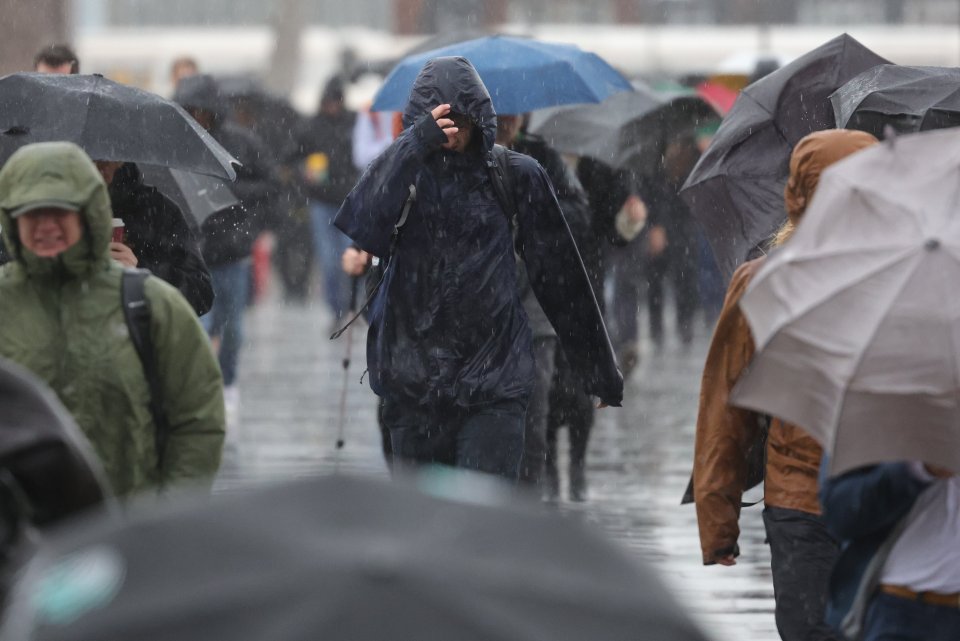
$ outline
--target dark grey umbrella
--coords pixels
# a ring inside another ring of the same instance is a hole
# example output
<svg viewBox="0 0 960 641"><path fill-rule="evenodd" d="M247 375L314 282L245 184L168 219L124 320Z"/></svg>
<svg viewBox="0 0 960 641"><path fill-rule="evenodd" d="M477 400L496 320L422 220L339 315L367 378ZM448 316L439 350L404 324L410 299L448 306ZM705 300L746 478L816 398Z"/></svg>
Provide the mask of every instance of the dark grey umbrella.
<svg viewBox="0 0 960 641"><path fill-rule="evenodd" d="M705 639L656 577L624 551L571 518L563 518L536 505L487 505L492 492L486 479L462 501L432 496L400 483L327 476L142 514L122 524L99 521L75 530L41 552L16 590L0 639L142 641L211 639L288 641L396 639L402 641L599 641L614 640L701 641ZM431 481L420 480L447 496L461 480L441 472Z"/></svg>
<svg viewBox="0 0 960 641"><path fill-rule="evenodd" d="M152 164L205 174L233 181L236 176L234 165L238 162L177 104L150 92L113 82L98 75L76 75L17 73L0 78L0 165L20 146L35 142L65 140L79 144L93 160L111 160Z"/></svg>
<svg viewBox="0 0 960 641"><path fill-rule="evenodd" d="M789 173L789 159L793 146L804 136L814 131L833 128L835 123L829 96L847 81L863 71L888 62L844 33L746 87L721 125L714 139L689 176L680 194L701 224L712 246L717 263L727 280L741 263L760 252L767 241L786 219L783 190Z"/></svg>
<svg viewBox="0 0 960 641"><path fill-rule="evenodd" d="M880 65L860 74L846 83L830 96L838 126L866 131L883 139L885 125L891 125L900 133L906 133L960 126L960 67L916 67L893 65Z"/></svg>
<svg viewBox="0 0 960 641"><path fill-rule="evenodd" d="M139 165L145 183L155 187L174 202L183 212L191 215L199 227L206 219L214 214L238 205L239 201L224 181L209 176L170 168L147 165Z"/></svg>

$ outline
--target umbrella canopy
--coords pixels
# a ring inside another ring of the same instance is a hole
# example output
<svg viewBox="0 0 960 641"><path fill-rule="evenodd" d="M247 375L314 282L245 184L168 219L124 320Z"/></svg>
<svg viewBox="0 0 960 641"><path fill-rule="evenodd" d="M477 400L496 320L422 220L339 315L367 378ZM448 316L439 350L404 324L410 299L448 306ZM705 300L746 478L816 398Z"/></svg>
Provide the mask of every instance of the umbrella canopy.
<svg viewBox="0 0 960 641"><path fill-rule="evenodd" d="M431 59L446 56L461 56L468 59L475 68L489 91L496 112L506 114L519 114L557 105L601 101L613 93L632 90L629 81L597 55L584 51L573 45L551 43L517 37L496 35L459 43L410 56L399 63L386 78L371 107L372 111L401 111L406 107L414 81L425 63Z"/></svg>
<svg viewBox="0 0 960 641"><path fill-rule="evenodd" d="M205 174L233 181L236 175L233 165L240 164L177 104L152 93L113 82L98 75L76 75L17 73L0 78L0 165L20 146L36 142L65 140L79 144L93 160L110 160L152 164Z"/></svg>
<svg viewBox="0 0 960 641"><path fill-rule="evenodd" d="M139 165L145 183L155 187L174 202L183 212L191 215L199 227L211 216L239 204L238 200L225 182L209 176L170 168L147 165Z"/></svg>
<svg viewBox="0 0 960 641"><path fill-rule="evenodd" d="M61 539L37 557L16 589L0 639L35 640L102 639L170 640L213 639L291 641L378 639L536 641L649 639L701 641L705 639L653 575L621 550L576 522L528 505L514 507L479 504L492 493L488 485L471 494L471 504L430 496L398 482L327 476L142 514L125 524L95 522ZM449 490L451 478L444 473L437 481Z"/></svg>
<svg viewBox="0 0 960 641"><path fill-rule="evenodd" d="M831 453L831 474L869 464L905 459L922 460L960 472L960 304L955 287L960 278L960 181L960 131L946 130L909 136L863 150L826 169L804 220L788 243L770 256L741 301L759 351L735 390L730 402L774 415L804 428Z"/></svg>
<svg viewBox="0 0 960 641"><path fill-rule="evenodd" d="M552 110L536 114L531 125L531 132L542 137L558 151L597 159L611 165L622 165L643 149L656 146L669 132L686 126L692 128L701 121L720 118L713 108L692 92L668 94L654 91L645 85L634 84L635 91L615 93L599 104L586 104Z"/></svg>
<svg viewBox="0 0 960 641"><path fill-rule="evenodd" d="M98 460L69 413L46 385L30 372L9 361L0 359L0 469L10 474L29 502L31 520L37 525L47 525L83 510L102 503L109 494L108 486Z"/></svg>
<svg viewBox="0 0 960 641"><path fill-rule="evenodd" d="M848 80L866 69L888 62L844 33L743 89L708 148L687 179L681 194L703 227L721 271L728 281L737 266L759 251L786 219L783 191L789 172L789 159L793 146L804 136L814 131L835 127L832 109L828 96Z"/></svg>
<svg viewBox="0 0 960 641"><path fill-rule="evenodd" d="M936 67L916 67L893 65L880 65L854 77L830 96L838 126L862 130L882 138L885 126L889 124L902 133L960 126L960 68Z"/></svg>

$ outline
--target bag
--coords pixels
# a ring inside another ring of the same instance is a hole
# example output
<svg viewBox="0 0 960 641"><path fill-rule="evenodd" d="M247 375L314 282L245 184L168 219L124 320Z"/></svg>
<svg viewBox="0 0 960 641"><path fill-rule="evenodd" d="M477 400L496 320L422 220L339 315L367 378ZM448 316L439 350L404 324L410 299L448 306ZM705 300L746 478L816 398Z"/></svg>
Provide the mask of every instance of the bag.
<svg viewBox="0 0 960 641"><path fill-rule="evenodd" d="M151 275L148 270L136 269L125 269L122 276L121 289L121 300L124 317L130 338L140 359L150 391L149 407L155 427L155 447L157 455L157 468L162 471L165 449L170 428L163 407L162 389L155 359L150 326L151 320L150 306L145 294L145 281Z"/></svg>

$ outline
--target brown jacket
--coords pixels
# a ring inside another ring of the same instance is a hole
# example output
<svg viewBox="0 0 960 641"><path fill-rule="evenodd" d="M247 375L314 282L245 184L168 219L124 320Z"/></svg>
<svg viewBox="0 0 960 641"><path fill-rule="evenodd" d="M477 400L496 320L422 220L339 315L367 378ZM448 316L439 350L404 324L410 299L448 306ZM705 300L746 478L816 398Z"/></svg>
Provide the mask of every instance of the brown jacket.
<svg viewBox="0 0 960 641"><path fill-rule="evenodd" d="M733 275L714 334L703 372L696 435L693 484L704 564L713 564L718 557L736 553L742 495L746 488L749 450L761 437L758 416L751 411L729 406L727 402L730 391L752 358L755 348L747 322L739 307L739 302L752 278L761 269L764 258L743 264ZM821 454L821 447L799 427L773 419L767 440L764 501L767 506L793 509L818 515L817 478ZM845 130L826 130L808 135L796 145L790 160L790 177L785 192L786 211L791 224L798 223L815 191L822 171L835 162L878 141L864 132Z"/></svg>
<svg viewBox="0 0 960 641"><path fill-rule="evenodd" d="M713 564L718 557L734 553L739 533L738 522L743 492L747 489L748 449L761 437L758 418L753 412L727 405L728 394L754 355L754 344L747 322L739 307L739 302L751 279L759 270L765 259L760 258L742 265L733 275L714 334L703 372L695 443L694 492L704 564ZM767 505L818 514L817 479L821 450L817 443L798 428L775 419L771 425L768 437L764 500Z"/></svg>

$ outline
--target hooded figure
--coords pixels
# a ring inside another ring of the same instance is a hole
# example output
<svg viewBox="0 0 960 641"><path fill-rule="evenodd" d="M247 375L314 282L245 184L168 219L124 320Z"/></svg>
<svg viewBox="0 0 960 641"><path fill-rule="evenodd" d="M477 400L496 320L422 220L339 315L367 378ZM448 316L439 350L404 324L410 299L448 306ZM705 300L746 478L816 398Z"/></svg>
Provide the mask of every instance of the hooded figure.
<svg viewBox="0 0 960 641"><path fill-rule="evenodd" d="M620 405L623 385L589 280L545 172L533 158L506 151L513 195L519 209L515 225L497 201L488 170L496 132L496 117L488 93L472 65L465 58L449 57L430 60L419 74L404 113L404 132L371 164L338 213L334 223L366 251L390 261L381 288L371 306L367 353L372 387L384 400L384 420L390 429L396 458L450 463L516 478L523 441L523 418L534 375L531 334L518 292L516 254L523 259L533 288L586 391L610 405ZM417 191L407 219L392 246L392 234L412 187ZM461 136L470 130L467 146L455 152L447 136ZM455 134L444 131L455 124L465 131ZM450 104L449 117L436 108Z"/></svg>
<svg viewBox="0 0 960 641"><path fill-rule="evenodd" d="M820 519L817 481L822 451L819 445L801 429L773 418L767 434L763 428L766 419L750 411L728 405L728 395L753 356L755 348L749 327L738 303L753 277L763 265L763 257L743 264L732 277L704 367L697 424L693 484L704 564L733 565L740 551L737 543L742 495L748 487L750 453L765 452L764 520L771 549L777 625L782 639L835 639L835 633L823 622L828 579L838 547ZM871 134L849 130L827 130L813 133L798 141L790 159L790 177L784 194L789 221L776 240L785 243L794 226L799 222L816 189L821 173L830 165L878 141Z"/></svg>
<svg viewBox="0 0 960 641"><path fill-rule="evenodd" d="M0 270L0 354L30 370L51 387L90 441L117 496L152 488L162 488L182 481L210 482L219 465L224 433L222 380L207 339L188 303L173 287L153 276L145 280L145 294L151 313L151 337L169 430L161 469L158 464L149 388L142 363L130 339L121 304L122 266L109 258L108 246L112 236L111 209L106 185L91 160L72 142L30 144L14 153L0 172L0 223L5 243L14 260ZM51 209L75 221L63 237L66 248L53 255L38 248L36 236L21 238L19 229L44 226Z"/></svg>

